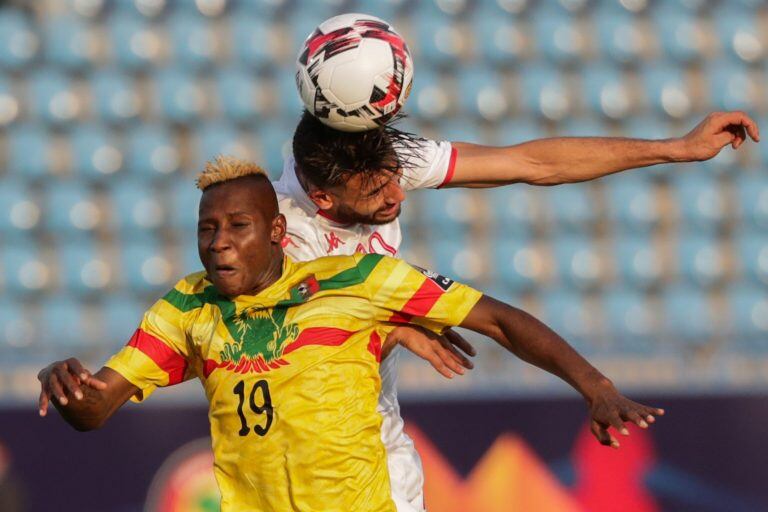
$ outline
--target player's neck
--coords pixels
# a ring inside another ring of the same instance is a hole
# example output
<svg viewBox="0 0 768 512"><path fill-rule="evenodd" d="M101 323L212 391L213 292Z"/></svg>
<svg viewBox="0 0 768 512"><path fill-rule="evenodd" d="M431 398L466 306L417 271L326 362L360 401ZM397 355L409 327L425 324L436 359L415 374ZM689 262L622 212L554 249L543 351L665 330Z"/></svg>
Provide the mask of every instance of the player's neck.
<svg viewBox="0 0 768 512"><path fill-rule="evenodd" d="M264 271L259 281L259 284L252 290L251 295L257 295L271 286L282 277L284 260L285 257L281 247L278 246L273 255L268 266Z"/></svg>

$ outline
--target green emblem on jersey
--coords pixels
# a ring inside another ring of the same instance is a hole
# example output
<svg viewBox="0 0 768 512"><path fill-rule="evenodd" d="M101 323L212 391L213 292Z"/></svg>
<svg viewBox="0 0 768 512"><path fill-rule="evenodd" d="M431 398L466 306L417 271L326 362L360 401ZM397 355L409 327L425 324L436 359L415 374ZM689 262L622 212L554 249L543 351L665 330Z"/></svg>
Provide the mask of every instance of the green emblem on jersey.
<svg viewBox="0 0 768 512"><path fill-rule="evenodd" d="M225 318L225 322L235 342L225 344L224 349L220 352L221 362L227 362L238 363L242 361L253 361L261 358L264 362L268 363L281 357L284 345L297 337L299 332L298 326L295 322L284 325L287 308L262 309L253 307Z"/></svg>

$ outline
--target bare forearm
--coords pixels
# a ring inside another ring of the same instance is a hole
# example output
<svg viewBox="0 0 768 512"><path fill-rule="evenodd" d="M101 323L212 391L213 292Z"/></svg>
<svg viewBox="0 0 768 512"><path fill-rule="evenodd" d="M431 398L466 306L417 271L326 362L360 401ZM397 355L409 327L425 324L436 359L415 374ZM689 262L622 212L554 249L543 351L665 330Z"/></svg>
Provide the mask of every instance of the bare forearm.
<svg viewBox="0 0 768 512"><path fill-rule="evenodd" d="M101 392L87 387L82 388L83 398L79 400L72 396L68 396L66 405L62 405L56 397L52 397L52 402L64 420L74 428L79 431L87 431L96 429L101 427L111 413L108 406L103 397Z"/></svg>

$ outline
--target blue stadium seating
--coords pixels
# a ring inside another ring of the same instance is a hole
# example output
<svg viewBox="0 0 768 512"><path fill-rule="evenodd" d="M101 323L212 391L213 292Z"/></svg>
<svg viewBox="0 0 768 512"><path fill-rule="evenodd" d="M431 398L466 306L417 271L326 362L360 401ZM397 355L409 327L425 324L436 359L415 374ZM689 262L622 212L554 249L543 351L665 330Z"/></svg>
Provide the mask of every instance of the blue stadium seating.
<svg viewBox="0 0 768 512"><path fill-rule="evenodd" d="M196 232L198 216L198 209L201 193L196 187L191 179L187 180L175 180L172 184L169 192L170 206L168 213L168 219L171 227L177 231L183 239L196 236Z"/></svg>
<svg viewBox="0 0 768 512"><path fill-rule="evenodd" d="M99 316L103 319L104 331L104 342L115 348L125 345L138 327L142 319L143 314L149 304L125 293L107 295L101 305Z"/></svg>
<svg viewBox="0 0 768 512"><path fill-rule="evenodd" d="M140 240L132 240L124 244L120 251L121 263L121 277L123 286L136 293L149 294L155 294L164 292L178 279L182 277L175 270L167 253L158 241L152 238L144 238Z"/></svg>
<svg viewBox="0 0 768 512"><path fill-rule="evenodd" d="M601 305L606 328L606 335L610 350L620 354L625 353L645 355L649 355L658 350L657 339L659 328L658 315L649 299L641 292L620 287L604 291L601 296Z"/></svg>
<svg viewBox="0 0 768 512"><path fill-rule="evenodd" d="M245 15L257 16L260 18L264 18L268 21L273 20L288 3L289 5L289 0L250 0L246 1L238 0L233 3L233 18L239 18Z"/></svg>
<svg viewBox="0 0 768 512"><path fill-rule="evenodd" d="M196 76L181 69L165 69L155 76L156 88L156 101L159 105L165 119L170 122L185 125L190 125L199 121L205 112L208 104L209 98Z"/></svg>
<svg viewBox="0 0 768 512"><path fill-rule="evenodd" d="M560 282L567 286L579 289L594 289L599 287L605 278L606 264L604 256L592 240L586 237L571 235L562 235L553 240L553 253Z"/></svg>
<svg viewBox="0 0 768 512"><path fill-rule="evenodd" d="M505 233L520 234L531 234L545 218L546 210L544 201L545 191L528 186L517 185L510 187L497 188L485 192L488 201L492 208L496 224L495 228L496 236L503 237Z"/></svg>
<svg viewBox="0 0 768 512"><path fill-rule="evenodd" d="M648 289L661 285L663 280L665 267L663 255L650 237L646 235L631 234L617 237L614 241L614 252L615 266L621 281L641 289Z"/></svg>
<svg viewBox="0 0 768 512"><path fill-rule="evenodd" d="M216 81L218 100L222 112L226 118L232 122L245 125L257 122L264 113L267 101L263 92L263 82L252 73L238 67L220 69L217 73Z"/></svg>
<svg viewBox="0 0 768 512"><path fill-rule="evenodd" d="M681 9L669 3L665 3L653 10L654 29L661 39L661 45L666 56L682 64L690 64L701 60L704 54L707 35L703 26L699 23L695 14Z"/></svg>
<svg viewBox="0 0 768 512"><path fill-rule="evenodd" d="M47 61L55 66L71 71L86 71L95 66L98 54L99 40L92 26L78 16L69 16L53 17L44 28L45 40L45 54Z"/></svg>
<svg viewBox="0 0 768 512"><path fill-rule="evenodd" d="M604 65L592 65L585 68L581 71L582 81L582 90L585 102L593 113L603 115L611 119L622 119L628 116L633 108L633 97L630 89L620 70L613 66L602 64Z"/></svg>
<svg viewBox="0 0 768 512"><path fill-rule="evenodd" d="M644 46L644 36L638 20L632 15L624 11L618 11L615 7L613 2L601 2L598 10L595 14L595 23L597 27L597 41L601 53L618 64L631 64L640 62L643 56Z"/></svg>
<svg viewBox="0 0 768 512"><path fill-rule="evenodd" d="M449 233L459 233L468 229L478 215L478 208L472 196L472 192L465 189L453 188L449 188L439 191L426 190L418 194L422 217L427 221L427 225L435 227L435 233L440 233L440 237L445 236L450 236Z"/></svg>
<svg viewBox="0 0 768 512"><path fill-rule="evenodd" d="M547 203L548 209L551 213L555 229L565 231L580 231L584 232L593 230L598 219L598 212L595 206L595 201L592 195L588 183L568 186L558 186L547 189Z"/></svg>
<svg viewBox="0 0 768 512"><path fill-rule="evenodd" d="M220 45L218 35L212 23L196 13L180 13L170 18L168 28L171 38L173 50L173 60L186 68L193 70L207 70L214 65Z"/></svg>
<svg viewBox="0 0 768 512"><path fill-rule="evenodd" d="M231 41L232 53L236 58L237 66L245 66L253 70L258 70L277 62L278 58L277 49L274 42L275 38L275 25L268 20L260 16L239 13L231 18Z"/></svg>
<svg viewBox="0 0 768 512"><path fill-rule="evenodd" d="M452 237L438 239L430 244L432 259L431 270L443 275L467 284L473 285L481 279L486 265L483 253L470 242L469 238L456 234Z"/></svg>
<svg viewBox="0 0 768 512"><path fill-rule="evenodd" d="M128 13L117 11L109 19L109 32L111 39L114 60L121 67L135 72L148 70L159 64L166 44L157 28L141 17ZM117 2L121 5L129 2Z"/></svg>
<svg viewBox="0 0 768 512"><path fill-rule="evenodd" d="M284 118L291 118L298 119L304 109L304 105L298 94L296 84L296 70L294 65L280 67L276 72L276 85L279 97L279 113Z"/></svg>
<svg viewBox="0 0 768 512"><path fill-rule="evenodd" d="M490 135L496 135L483 130L481 124L465 118L460 118L442 122L440 123L439 132L439 139L455 142L466 142L478 144L491 144L495 140L487 138Z"/></svg>
<svg viewBox="0 0 768 512"><path fill-rule="evenodd" d="M754 12L748 9L734 8L725 4L721 4L720 8L715 12L713 17L715 29L720 40L720 44L728 57L737 61L752 64L759 63L766 55L765 47L756 21L757 17Z"/></svg>
<svg viewBox="0 0 768 512"><path fill-rule="evenodd" d="M43 218L43 226L51 234L57 237L68 238L73 236L92 235L102 224L104 220L104 214L90 189L75 181L67 180L50 181L46 187L45 212Z"/></svg>
<svg viewBox="0 0 768 512"><path fill-rule="evenodd" d="M122 1L114 2L116 7L115 14L120 15L141 16L150 19L159 17L165 13L169 0L124 0Z"/></svg>
<svg viewBox="0 0 768 512"><path fill-rule="evenodd" d="M3 277L4 288L10 295L25 296L48 289L52 284L52 270L40 250L38 244L30 242L22 242L0 247L0 260Z"/></svg>
<svg viewBox="0 0 768 512"><path fill-rule="evenodd" d="M111 187L110 196L110 203L112 207L110 218L117 232L124 241L129 242L139 236L156 231L166 224L167 206L151 185L144 180L131 179L118 182ZM184 181L191 186L191 180L179 180Z"/></svg>
<svg viewBox="0 0 768 512"><path fill-rule="evenodd" d="M39 334L39 323L33 321L23 303L16 298L1 296L0 301L0 368L4 369L18 364L28 363L31 357L36 356L47 340L43 340Z"/></svg>
<svg viewBox="0 0 768 512"><path fill-rule="evenodd" d="M764 289L758 287L751 283L746 283L731 287L727 292L729 325L728 334L732 343L737 346L765 351L768 347L768 300Z"/></svg>
<svg viewBox="0 0 768 512"><path fill-rule="evenodd" d="M149 179L158 179L178 172L181 164L181 157L177 143L174 139L173 134L162 126L145 123L137 127L127 134L127 158L125 167L130 175L143 176Z"/></svg>
<svg viewBox="0 0 768 512"><path fill-rule="evenodd" d="M666 64L656 63L645 66L642 77L646 97L651 106L659 113L674 118L685 118L692 112L693 105L688 83L682 70L678 67Z"/></svg>
<svg viewBox="0 0 768 512"><path fill-rule="evenodd" d="M756 231L763 231L768 230L768 174L759 169L753 169L752 172L747 171L739 174L736 184L736 203L738 206L741 219L745 222L745 226L753 229Z"/></svg>
<svg viewBox="0 0 768 512"><path fill-rule="evenodd" d="M112 69L106 68L97 70L91 77L92 93L95 97L93 103L95 112L103 122L118 126L125 126L137 120L141 114L142 98L133 79L120 69Z"/></svg>
<svg viewBox="0 0 768 512"><path fill-rule="evenodd" d="M760 282L768 285L768 237L766 237L764 231L757 232L751 231L746 231L739 234L735 240L736 253L739 257L742 279L746 282Z"/></svg>
<svg viewBox="0 0 768 512"><path fill-rule="evenodd" d="M407 4L407 1L401 0L358 0L353 4L355 12L367 13L380 18L390 23L394 24L396 30L399 30L397 22L397 15L402 5Z"/></svg>
<svg viewBox="0 0 768 512"><path fill-rule="evenodd" d="M7 241L27 237L39 224L42 212L39 202L24 180L13 177L6 177L0 181L0 238Z"/></svg>
<svg viewBox="0 0 768 512"><path fill-rule="evenodd" d="M538 64L534 64L521 69L521 93L523 102L522 107L526 113L538 115L554 121L559 121L569 116L573 109L573 96L563 75L556 68Z"/></svg>
<svg viewBox="0 0 768 512"><path fill-rule="evenodd" d="M30 76L29 85L31 100L31 107L37 118L54 127L64 127L78 120L83 107L70 79L62 73L48 68L44 68L36 71Z"/></svg>
<svg viewBox="0 0 768 512"><path fill-rule="evenodd" d="M506 286L515 293L530 291L539 286L546 277L546 264L544 252L528 238L522 236L516 239L509 238L496 240L491 246L492 255L494 263L494 275Z"/></svg>
<svg viewBox="0 0 768 512"><path fill-rule="evenodd" d="M411 97L409 103L408 110L420 118L425 119L437 119L442 117L449 113L455 103L453 98L454 94L449 84L441 75L430 68L426 67L419 69L419 73L414 76Z"/></svg>
<svg viewBox="0 0 768 512"><path fill-rule="evenodd" d="M291 146L293 138L293 134L298 120L298 115L292 119L288 119L269 123L260 127L258 134L258 139L261 152L259 161L266 169L273 179L278 178L282 173L284 159L286 155L291 154Z"/></svg>
<svg viewBox="0 0 768 512"><path fill-rule="evenodd" d="M0 67L9 70L21 70L32 64L38 53L40 45L40 40L35 28L27 17L23 15L21 11L6 8L0 10Z"/></svg>
<svg viewBox="0 0 768 512"><path fill-rule="evenodd" d="M570 290L556 289L537 294L542 307L542 320L577 350L585 356L595 352L599 349L598 341L601 333L598 321L599 317L592 312L584 295Z"/></svg>
<svg viewBox="0 0 768 512"><path fill-rule="evenodd" d="M3 128L12 124L18 119L21 109L21 98L9 81L0 76L0 128Z"/></svg>
<svg viewBox="0 0 768 512"><path fill-rule="evenodd" d="M462 111L467 115L478 117L492 122L502 119L507 113L509 109L508 94L505 89L502 78L492 68L477 66L460 69L458 83L458 94L462 104Z"/></svg>
<svg viewBox="0 0 768 512"><path fill-rule="evenodd" d="M71 136L71 144L74 173L95 180L105 180L120 172L123 166L124 158L122 148L118 146L116 137L106 127L98 125L80 124L74 130Z"/></svg>
<svg viewBox="0 0 768 512"><path fill-rule="evenodd" d="M674 176L671 182L673 186L674 200L681 214L684 229L705 232L715 232L723 230L730 217L724 185L705 173L699 172L684 172Z"/></svg>
<svg viewBox="0 0 768 512"><path fill-rule="evenodd" d="M515 64L523 59L525 50L525 34L519 22L504 16L494 16L482 10L473 16L473 27L472 31L481 57L486 61L498 67L507 67ZM485 2L482 6L488 6Z"/></svg>
<svg viewBox="0 0 768 512"><path fill-rule="evenodd" d="M58 273L60 284L66 294L85 295L103 293L110 284L116 273L112 267L111 263L97 247L97 244L90 240L78 240L78 241L59 244L56 250L59 261Z"/></svg>
<svg viewBox="0 0 768 512"><path fill-rule="evenodd" d="M252 160L250 144L232 125L218 122L209 122L201 125L194 133L195 146L194 159L191 163L195 172L202 171L206 162L213 160L217 155L227 155Z"/></svg>
<svg viewBox="0 0 768 512"><path fill-rule="evenodd" d="M500 123L494 131L498 134L498 143L502 145L512 145L530 141L537 139L544 138L546 134L545 130L540 126L536 119L532 119L515 116L514 117L506 119Z"/></svg>
<svg viewBox="0 0 768 512"><path fill-rule="evenodd" d="M605 185L604 193L608 204L610 217L614 219L617 230L628 230L636 232L649 232L660 224L662 215L661 206L658 201L654 186L642 173L646 171L632 171L632 174L612 177L602 180Z"/></svg>
<svg viewBox="0 0 768 512"><path fill-rule="evenodd" d="M589 116L582 117L572 117L556 124L556 135L559 137L607 137L612 135L609 130L607 125L602 119Z"/></svg>
<svg viewBox="0 0 768 512"><path fill-rule="evenodd" d="M682 276L691 283L706 287L714 286L722 283L728 275L727 260L722 246L715 237L706 235L688 235L681 238L679 252L679 269Z"/></svg>
<svg viewBox="0 0 768 512"><path fill-rule="evenodd" d="M52 146L49 132L38 124L13 125L7 132L7 161L6 165L9 173L31 180L42 178L50 173L53 166Z"/></svg>
<svg viewBox="0 0 768 512"><path fill-rule="evenodd" d="M308 37L313 33L317 26L324 19L308 18L295 18L288 28L291 36L290 39L289 51L285 59L276 61L284 65L290 62L294 62Z"/></svg>
<svg viewBox="0 0 768 512"><path fill-rule="evenodd" d="M458 25L447 18L420 11L416 11L417 22L422 27L418 34L416 47L418 51L413 55L416 62L426 62L433 66L452 67L461 60L461 56L465 49L467 43Z"/></svg>
<svg viewBox="0 0 768 512"><path fill-rule="evenodd" d="M761 91L761 82L750 70L741 64L725 60L714 60L707 63L707 78L709 89L711 106L716 110L741 110L755 112L759 105Z"/></svg>
<svg viewBox="0 0 768 512"><path fill-rule="evenodd" d="M665 288L662 295L662 306L664 314L663 330L665 339L664 343L677 345L683 354L688 350L694 350L710 343L715 335L717 328L714 321L711 307L706 297L698 289L682 285L673 285Z"/></svg>
<svg viewBox="0 0 768 512"><path fill-rule="evenodd" d="M98 332L96 326L86 320L84 308L80 302L72 300L72 297L64 294L47 295L42 301L41 307L45 313L47 320L43 328L43 336L50 341L55 351L61 355L69 353L75 348L83 348L98 342L96 336Z"/></svg>
<svg viewBox="0 0 768 512"><path fill-rule="evenodd" d="M532 17L535 39L539 53L552 62L562 65L573 65L578 63L584 58L584 54L588 44L588 35L581 31L574 19L559 10L548 8L540 8Z"/></svg>

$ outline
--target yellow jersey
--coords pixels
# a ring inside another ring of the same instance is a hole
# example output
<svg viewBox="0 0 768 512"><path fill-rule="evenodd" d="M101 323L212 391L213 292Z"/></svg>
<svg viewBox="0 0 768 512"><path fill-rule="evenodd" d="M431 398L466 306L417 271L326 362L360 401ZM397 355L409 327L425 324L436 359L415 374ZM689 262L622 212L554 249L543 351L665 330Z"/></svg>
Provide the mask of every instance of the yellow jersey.
<svg viewBox="0 0 768 512"><path fill-rule="evenodd" d="M285 257L281 278L257 295L228 298L219 295L203 271L186 277L146 312L140 327L125 347L105 364L140 389L137 401L145 399L154 389L198 376L209 402L209 416L215 462L214 469L222 497L222 511L340 511L393 511L384 447L380 437L381 416L375 411L380 388L379 369L383 324L411 322L437 332L461 323L482 295L478 291L429 272L418 270L402 261L376 254L335 256L297 264Z"/></svg>

